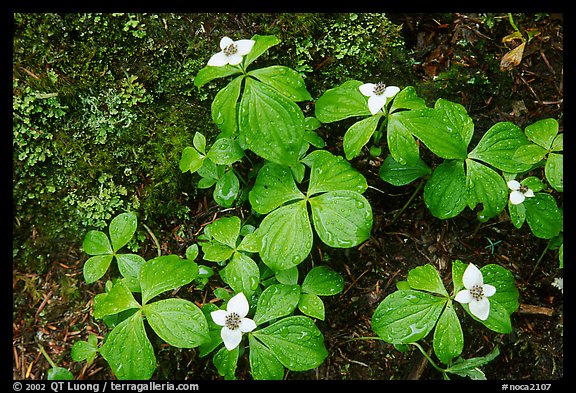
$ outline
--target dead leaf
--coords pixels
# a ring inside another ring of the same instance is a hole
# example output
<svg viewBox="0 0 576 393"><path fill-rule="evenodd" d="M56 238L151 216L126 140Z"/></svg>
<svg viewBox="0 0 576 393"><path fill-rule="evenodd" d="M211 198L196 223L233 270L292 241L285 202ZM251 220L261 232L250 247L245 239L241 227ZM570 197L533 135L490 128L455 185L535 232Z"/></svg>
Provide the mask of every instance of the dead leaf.
<svg viewBox="0 0 576 393"><path fill-rule="evenodd" d="M507 53L502 57L500 65L500 69L503 71L511 70L513 68L519 65L523 57L524 50L526 43L524 42L518 46Z"/></svg>

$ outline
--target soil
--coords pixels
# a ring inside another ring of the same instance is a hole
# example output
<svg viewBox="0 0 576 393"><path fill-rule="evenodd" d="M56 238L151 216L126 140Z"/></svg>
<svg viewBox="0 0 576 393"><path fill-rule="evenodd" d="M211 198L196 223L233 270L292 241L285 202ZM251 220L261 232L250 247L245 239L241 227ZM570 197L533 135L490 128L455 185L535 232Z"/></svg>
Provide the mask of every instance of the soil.
<svg viewBox="0 0 576 393"><path fill-rule="evenodd" d="M300 373L286 372L287 380L440 380L443 376L431 366L416 348L401 352L383 341L350 339L375 336L370 327L371 316L378 304L395 289L396 281L404 280L410 268L429 263L438 269L446 284L450 283L451 262L457 259L481 266L492 263L499 264L513 273L519 293L520 308L512 316L513 333L499 334L486 329L459 310L464 332L465 347L463 358L485 356L498 346L501 355L481 368L489 380L562 380L564 376L563 313L563 293L551 283L563 276L556 249L545 251L549 241L534 237L527 226L516 230L506 213L479 226L475 212L468 209L454 219L442 220L433 217L425 206L418 181L403 187L390 186L378 177L379 160L365 155L352 163L367 179L370 187L365 194L373 206L374 224L371 238L355 249L340 250L317 247L301 267L306 270L313 264L326 263L342 274L346 283L340 295L325 298L326 320L316 322L324 337L329 356L317 369ZM107 364L100 356L90 365L71 361L70 348L76 342L95 332L101 340L107 331L105 325L91 316L93 296L104 291L101 283L86 285L82 278L82 268L87 255L71 247L53 256L49 270L43 275L13 270L13 324L12 375L14 379L45 379L50 365L38 348L41 344L55 363L72 371L76 379L114 379ZM479 129L499 121L513 121L521 127L545 117L558 118L562 132L563 64L562 15L551 15L537 22L531 21L542 32L528 47L520 64L499 77L508 79L510 90L500 90L478 97L464 89L458 93L460 102L468 109ZM502 35L478 26L473 14L461 15L454 24L441 24L434 15L401 14L390 16L397 23L402 23L407 45L413 49L418 62L415 66L424 83L431 83L455 62L489 73L486 63L455 48L454 40L465 39L475 46L482 39L484 52L502 56L511 48L501 42ZM159 366L152 379L185 380L221 380L209 357L200 358L195 350L178 349L153 341ZM156 234L164 252L183 254L204 225L223 215L248 213L241 210L223 212L207 195L198 201L195 218L188 223L166 222L164 231ZM178 295L202 304L219 284L215 281L201 291L179 292ZM342 136L323 135L340 155ZM246 361L240 360L237 374L238 379L250 379ZM156 252L154 242L142 251L152 257ZM431 348L431 336L421 342L426 351ZM187 237L182 238L177 231L181 225L185 225Z"/></svg>

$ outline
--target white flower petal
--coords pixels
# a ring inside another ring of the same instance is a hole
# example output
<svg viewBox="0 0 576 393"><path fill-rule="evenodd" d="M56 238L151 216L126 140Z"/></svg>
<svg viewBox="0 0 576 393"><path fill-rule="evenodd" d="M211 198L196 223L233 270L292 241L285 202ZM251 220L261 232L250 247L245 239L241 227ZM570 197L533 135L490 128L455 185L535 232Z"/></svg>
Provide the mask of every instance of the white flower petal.
<svg viewBox="0 0 576 393"><path fill-rule="evenodd" d="M489 284L484 284L483 287L483 294L485 297L489 297L494 295L496 292L496 288L493 286Z"/></svg>
<svg viewBox="0 0 576 393"><path fill-rule="evenodd" d="M223 50L230 45L234 43L234 41L230 38L226 36L222 38L220 42L220 48Z"/></svg>
<svg viewBox="0 0 576 393"><path fill-rule="evenodd" d="M241 55L245 55L249 53L252 49L255 43L255 41L253 40L244 39L234 42L237 46L237 53Z"/></svg>
<svg viewBox="0 0 576 393"><path fill-rule="evenodd" d="M463 304L469 303L472 301L472 297L469 291L467 290L460 290L455 297L455 300L461 303L465 303Z"/></svg>
<svg viewBox="0 0 576 393"><path fill-rule="evenodd" d="M228 313L234 313L238 314L240 318L244 318L248 313L249 309L249 305L247 300L244 294L240 292L229 300L227 305L227 309Z"/></svg>
<svg viewBox="0 0 576 393"><path fill-rule="evenodd" d="M228 64L232 65L236 65L241 63L243 58L240 54L236 53L237 54L230 55L227 60Z"/></svg>
<svg viewBox="0 0 576 393"><path fill-rule="evenodd" d="M519 191L512 191L510 194L510 200L512 204L516 205L521 204L525 199L525 194Z"/></svg>
<svg viewBox="0 0 576 393"><path fill-rule="evenodd" d="M257 325L255 323L252 319L246 318L242 318L240 324L239 330L242 332L247 333L245 332L250 332L255 329Z"/></svg>
<svg viewBox="0 0 576 393"><path fill-rule="evenodd" d="M535 195L533 191L534 190L528 189L525 193L524 191L524 196L527 197L534 197Z"/></svg>
<svg viewBox="0 0 576 393"><path fill-rule="evenodd" d="M514 180L511 180L507 182L508 187L512 190L516 191L517 189L518 191L521 186L521 185L518 181Z"/></svg>
<svg viewBox="0 0 576 393"><path fill-rule="evenodd" d="M374 95L368 98L368 106L370 111L373 115L377 113L385 105L387 100L386 96L382 95Z"/></svg>
<svg viewBox="0 0 576 393"><path fill-rule="evenodd" d="M478 301L473 301L469 303L469 308L471 313L479 319L482 320L486 320L488 317L490 310L490 303L488 299L485 297Z"/></svg>
<svg viewBox="0 0 576 393"><path fill-rule="evenodd" d="M463 283L466 289L470 289L477 285L483 285L483 277L481 272L474 264L470 263L466 269L463 275Z"/></svg>
<svg viewBox="0 0 576 393"><path fill-rule="evenodd" d="M223 52L219 52L215 54L209 59L209 60L207 64L210 66L223 66L227 64L228 64L228 56L226 56Z"/></svg>
<svg viewBox="0 0 576 393"><path fill-rule="evenodd" d="M359 87L360 92L365 96L370 97L374 95L374 92L375 84L371 83L367 83L360 86Z"/></svg>
<svg viewBox="0 0 576 393"><path fill-rule="evenodd" d="M221 337L225 345L228 350L232 350L236 348L241 341L242 336L242 332L239 330L231 330L227 327L223 327L221 331Z"/></svg>
<svg viewBox="0 0 576 393"><path fill-rule="evenodd" d="M217 325L224 326L225 324L225 319L228 313L224 310L217 310L210 313L213 320Z"/></svg>
<svg viewBox="0 0 576 393"><path fill-rule="evenodd" d="M395 96L400 90L398 87L394 86L389 86L387 87L386 87L384 92L383 95L389 98Z"/></svg>

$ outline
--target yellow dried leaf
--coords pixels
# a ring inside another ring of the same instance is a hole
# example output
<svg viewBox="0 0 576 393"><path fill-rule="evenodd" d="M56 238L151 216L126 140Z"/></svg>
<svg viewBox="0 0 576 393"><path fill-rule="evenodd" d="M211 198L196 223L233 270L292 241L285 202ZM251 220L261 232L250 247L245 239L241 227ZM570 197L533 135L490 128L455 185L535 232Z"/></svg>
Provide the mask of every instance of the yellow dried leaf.
<svg viewBox="0 0 576 393"><path fill-rule="evenodd" d="M524 42L518 46L507 53L501 58L500 68L503 72L511 69L519 65L523 57L524 47L525 49L526 42Z"/></svg>

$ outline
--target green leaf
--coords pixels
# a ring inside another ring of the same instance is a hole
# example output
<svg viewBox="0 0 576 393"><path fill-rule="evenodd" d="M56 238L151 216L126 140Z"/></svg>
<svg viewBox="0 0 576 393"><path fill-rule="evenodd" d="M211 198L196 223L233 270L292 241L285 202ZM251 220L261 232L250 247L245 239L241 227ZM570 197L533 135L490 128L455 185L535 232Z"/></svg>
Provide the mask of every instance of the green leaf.
<svg viewBox="0 0 576 393"><path fill-rule="evenodd" d="M207 155L215 164L224 165L231 165L236 162L241 160L244 156L244 152L238 143L235 139L227 138L218 138L214 143L207 154Z"/></svg>
<svg viewBox="0 0 576 393"><path fill-rule="evenodd" d="M97 343L97 336L92 333L87 341L78 341L72 346L70 355L73 361L78 362L85 360L87 363L91 363L95 358L99 350Z"/></svg>
<svg viewBox="0 0 576 393"><path fill-rule="evenodd" d="M255 41L255 43L252 49L248 54L244 56L243 63L245 69L250 64L264 53L270 48L280 43L280 39L273 35L261 35L255 34L251 39Z"/></svg>
<svg viewBox="0 0 576 393"><path fill-rule="evenodd" d="M202 154L206 155L206 140L205 136L201 133L197 131L194 135L193 140L193 144L196 149Z"/></svg>
<svg viewBox="0 0 576 393"><path fill-rule="evenodd" d="M263 262L274 271L289 269L301 263L308 255L312 249L313 234L307 211L307 205L305 201L300 201L279 208L266 216L261 223L258 232L261 238L261 245L260 256Z"/></svg>
<svg viewBox="0 0 576 393"><path fill-rule="evenodd" d="M83 242L82 247L84 251L89 255L113 254L113 250L107 235L103 231L91 230L86 235Z"/></svg>
<svg viewBox="0 0 576 393"><path fill-rule="evenodd" d="M291 165L298 161L300 149L303 143L305 127L304 116L298 105L276 90L254 79L247 79L244 92L240 104L240 110L239 127L243 145L264 159L283 165Z"/></svg>
<svg viewBox="0 0 576 393"><path fill-rule="evenodd" d="M312 131L306 130L304 134L304 141L319 149L325 148L326 144L322 138L314 131ZM311 118L307 118L305 119L309 119Z"/></svg>
<svg viewBox="0 0 576 393"><path fill-rule="evenodd" d="M432 173L431 169L422 159L418 158L418 161L412 165L401 165L394 159L392 155L388 155L380 168L379 173L381 179L395 186L402 186L408 184L417 179L423 176L426 176Z"/></svg>
<svg viewBox="0 0 576 393"><path fill-rule="evenodd" d="M551 149L553 141L558 133L559 129L559 125L556 119L551 118L540 120L526 127L525 130L526 137L531 141L535 143L543 148L547 151Z"/></svg>
<svg viewBox="0 0 576 393"><path fill-rule="evenodd" d="M198 246L197 244L193 244L188 247L187 248L185 254L187 259L192 262L193 261L197 258L199 253Z"/></svg>
<svg viewBox="0 0 576 393"><path fill-rule="evenodd" d="M563 151L563 133L559 133L555 138L550 149L550 151L555 152L559 151Z"/></svg>
<svg viewBox="0 0 576 393"><path fill-rule="evenodd" d="M411 288L418 290L422 290L439 294L443 296L448 296L448 295L441 278L436 268L430 264L425 264L427 265L419 266L410 270L408 274L407 280Z"/></svg>
<svg viewBox="0 0 576 393"><path fill-rule="evenodd" d="M203 163L198 170L198 174L203 178L209 179L213 179L214 183L224 175L225 171L225 166L221 165L216 165L210 158L206 157L203 159ZM205 179L200 179L203 180Z"/></svg>
<svg viewBox="0 0 576 393"><path fill-rule="evenodd" d="M413 86L407 86L399 92L394 96L392 104L390 108L390 114L400 109L421 109L427 107L424 99L418 96L416 91Z"/></svg>
<svg viewBox="0 0 576 393"><path fill-rule="evenodd" d="M371 206L367 199L355 191L343 190L341 191L331 191L309 199L314 226L317 234L324 243L332 247L339 248L350 248L362 243L370 237L373 220Z"/></svg>
<svg viewBox="0 0 576 393"><path fill-rule="evenodd" d="M263 291L259 296L255 314L253 319L256 324L260 325L271 320L286 316L292 313L297 306L300 298L300 285L272 284Z"/></svg>
<svg viewBox="0 0 576 393"><path fill-rule="evenodd" d="M472 211L478 203L482 204L483 208L478 214L478 218L481 222L485 222L490 218L497 216L506 206L508 198L508 188L502 177L496 172L487 166L467 158L466 163L466 174L467 204Z"/></svg>
<svg viewBox="0 0 576 393"><path fill-rule="evenodd" d="M130 290L123 282L120 281L115 284L109 292L96 295L94 299L94 308L93 315L95 319L100 319L108 315L116 314L129 309L138 308L142 307L135 299Z"/></svg>
<svg viewBox="0 0 576 393"><path fill-rule="evenodd" d="M287 167L272 163L267 163L262 167L258 173L255 184L249 194L249 200L254 210L261 214L266 214L277 208L287 202L298 199L302 199L305 197L296 185L291 171Z"/></svg>
<svg viewBox="0 0 576 393"><path fill-rule="evenodd" d="M325 123L330 123L342 120L350 117L359 116L371 116L367 103L367 98L360 92L359 88L363 83L356 80L349 80L337 87L325 91L320 98L316 101L315 108L315 115L320 122Z"/></svg>
<svg viewBox="0 0 576 393"><path fill-rule="evenodd" d="M458 293L462 289L464 289L463 279L463 275L468 265L464 263L460 260L455 260L452 264L452 277L454 289L453 288L454 294Z"/></svg>
<svg viewBox="0 0 576 393"><path fill-rule="evenodd" d="M213 362L219 373L222 377L223 375L226 380L234 380L236 371L239 354L239 346L230 351L227 348L223 347L213 356Z"/></svg>
<svg viewBox="0 0 576 393"><path fill-rule="evenodd" d="M486 132L473 150L468 154L468 158L476 159L489 164L503 171L513 173L523 172L529 170L532 166L516 160L514 156L517 149L529 143L524 134L520 128L511 122L500 122L495 124Z"/></svg>
<svg viewBox="0 0 576 393"><path fill-rule="evenodd" d="M515 205L508 201L508 205L509 213L511 220L513 224L516 228L521 228L524 222L526 217L525 208L524 204L519 204Z"/></svg>
<svg viewBox="0 0 576 393"><path fill-rule="evenodd" d="M293 267L293 268L288 269L276 272L275 272L274 276L279 283L284 284L290 285L294 285L298 284L298 282L299 272L297 267Z"/></svg>
<svg viewBox="0 0 576 393"><path fill-rule="evenodd" d="M427 182L425 186L423 195L425 203L432 214L437 218L444 219L455 217L467 206L467 198L466 177L464 171L464 162L460 160L445 161L436 168Z"/></svg>
<svg viewBox="0 0 576 393"><path fill-rule="evenodd" d="M298 305L298 309L304 314L309 316L323 321L325 318L325 310L324 303L318 295L307 293L302 293L299 300Z"/></svg>
<svg viewBox="0 0 576 393"><path fill-rule="evenodd" d="M438 109L423 108L425 109L414 110L394 113L389 116L389 123L392 119L399 122L413 135L424 143L433 153L442 158L449 159L464 159L467 155L467 145L462 137L460 129L452 129L450 125L445 122L446 113L442 110Z"/></svg>
<svg viewBox="0 0 576 393"><path fill-rule="evenodd" d="M387 296L376 309L372 317L372 328L377 335L385 341L394 344L405 344L415 342L425 337L432 329L436 323L447 301L447 299L424 292L413 290L399 290Z"/></svg>
<svg viewBox="0 0 576 393"><path fill-rule="evenodd" d="M307 90L304 81L299 73L288 67L276 65L249 71L248 75L252 76L264 83L274 88L291 100L297 102L313 99Z"/></svg>
<svg viewBox="0 0 576 393"><path fill-rule="evenodd" d="M243 292L248 297L250 297L258 287L260 274L258 266L249 256L238 252L235 252L231 260L223 270L226 277L226 282L236 293Z"/></svg>
<svg viewBox="0 0 576 393"><path fill-rule="evenodd" d="M538 163L546 157L547 151L546 149L533 143L521 146L514 152L513 159L518 162L528 165L533 165Z"/></svg>
<svg viewBox="0 0 576 393"><path fill-rule="evenodd" d="M74 380L74 376L73 375L68 369L61 367L54 367L47 370L47 380Z"/></svg>
<svg viewBox="0 0 576 393"><path fill-rule="evenodd" d="M131 240L137 228L137 217L135 213L131 212L128 212L117 215L110 223L109 228L111 242L114 252L116 252Z"/></svg>
<svg viewBox="0 0 576 393"><path fill-rule="evenodd" d="M199 170L202 166L206 157L198 152L195 148L188 146L183 149L180 161L179 162L179 167L182 173L189 171L193 173Z"/></svg>
<svg viewBox="0 0 576 393"><path fill-rule="evenodd" d="M208 329L208 324L204 315L200 309L190 301L172 298L162 300L148 304L143 307L143 312L149 324L159 337L169 344L179 348L194 348L210 340Z"/></svg>
<svg viewBox="0 0 576 393"><path fill-rule="evenodd" d="M310 181L308 188L307 195L311 196L318 193L330 191L347 190L362 193L367 189L367 182L363 175L359 172L340 156L336 156L325 150L315 150L301 161L311 168Z"/></svg>
<svg viewBox="0 0 576 393"><path fill-rule="evenodd" d="M134 254L116 254L117 263L119 270L123 277L127 277L138 278L141 267L146 262L144 258L138 255Z"/></svg>
<svg viewBox="0 0 576 393"><path fill-rule="evenodd" d="M463 377L469 377L472 379L477 380L479 379L484 380L486 379L483 373L479 368L479 367L488 363L494 359L499 355L499 350L497 346L490 354L483 357L479 357L467 359L458 358L450 367L445 371Z"/></svg>
<svg viewBox="0 0 576 393"><path fill-rule="evenodd" d="M495 294L488 299L492 302L497 302L505 308L507 315L510 315L517 310L519 306L518 301L519 293L516 287L513 274L508 270L497 264L488 264L480 269L483 275L484 283L493 285L497 289Z"/></svg>
<svg viewBox="0 0 576 393"><path fill-rule="evenodd" d="M340 274L326 266L318 266L311 269L306 276L302 284L302 292L309 294L324 296L330 296L338 294L343 290L344 284L344 280Z"/></svg>
<svg viewBox="0 0 576 393"><path fill-rule="evenodd" d="M347 159L351 160L359 155L362 149L369 141L376 129L380 120L381 116L371 116L355 123L347 130L344 136L343 145L344 151Z"/></svg>
<svg viewBox="0 0 576 393"><path fill-rule="evenodd" d="M321 127L322 125L320 121L315 117L306 117L305 119L305 123L306 131L312 131L317 129ZM320 144L322 144L325 142L321 139L323 138L318 137L316 133L312 133L315 135L319 138L320 138Z"/></svg>
<svg viewBox="0 0 576 393"><path fill-rule="evenodd" d="M83 272L84 278L87 284L93 283L99 279L105 274L109 267L113 258L113 254L107 255L96 255L89 258L84 264L83 268Z"/></svg>
<svg viewBox="0 0 576 393"><path fill-rule="evenodd" d="M269 349L251 335L249 335L249 358L251 373L254 380L282 380L284 376L284 366L280 363Z"/></svg>
<svg viewBox="0 0 576 393"><path fill-rule="evenodd" d="M231 216L229 217L223 217L216 220L208 225L204 228L204 233L218 242L228 246L235 250L238 237L239 237L241 228L241 221L239 217L235 216Z"/></svg>
<svg viewBox="0 0 576 393"><path fill-rule="evenodd" d="M211 105L211 113L213 121L222 132L222 135L226 137L231 137L236 134L238 128L237 123L237 103L240 96L241 86L244 76L242 75L232 80L229 84L217 93Z"/></svg>
<svg viewBox="0 0 576 393"><path fill-rule="evenodd" d="M146 334L143 321L142 312L138 311L130 317L118 324L108 335L105 342L100 349L100 353L110 366L115 376L120 380L147 380L151 378L156 368L156 360L153 348Z"/></svg>
<svg viewBox="0 0 576 393"><path fill-rule="evenodd" d="M553 196L543 193L536 193L534 197L526 199L523 203L525 205L526 215L526 220L531 229L533 234L537 237L546 239L550 239L558 235L563 228L563 219L562 212L557 206L556 201Z"/></svg>
<svg viewBox="0 0 576 393"><path fill-rule="evenodd" d="M201 243L203 254L203 259L207 261L216 262L222 262L227 260L233 256L234 249L224 244L214 241L205 243Z"/></svg>
<svg viewBox="0 0 576 393"><path fill-rule="evenodd" d="M387 141L390 152L395 161L402 165L416 166L420 159L419 148L408 126L405 122L405 115L400 115L405 112L401 112L388 115L387 133Z"/></svg>
<svg viewBox="0 0 576 393"><path fill-rule="evenodd" d="M213 66L207 66L203 68L199 71L194 79L194 85L198 88L202 87L205 84L215 79L220 78L226 77L232 75L241 73L241 69L237 66L226 65L221 67Z"/></svg>
<svg viewBox="0 0 576 393"><path fill-rule="evenodd" d="M548 182L556 191L563 192L563 155L556 153L549 153L545 166L545 175Z"/></svg>
<svg viewBox="0 0 576 393"><path fill-rule="evenodd" d="M232 170L230 170L224 174L224 176L217 181L215 188L213 192L213 196L216 203L221 206L227 208L232 207L240 191L240 186L239 181L237 177Z"/></svg>
<svg viewBox="0 0 576 393"><path fill-rule="evenodd" d="M457 315L451 301L448 301L446 307L440 316L434 332L433 343L434 352L439 359L445 364L449 364L451 360L458 356L463 352L464 342L463 332Z"/></svg>
<svg viewBox="0 0 576 393"><path fill-rule="evenodd" d="M166 291L172 290L189 283L197 277L198 273L198 267L196 263L181 258L177 255L167 255L154 258L143 265L140 271L140 280L142 292L142 301L145 305L149 300Z"/></svg>
<svg viewBox="0 0 576 393"><path fill-rule="evenodd" d="M461 104L455 103L441 98L436 101L434 108L443 121L451 131L459 133L465 145L468 146L473 135L474 131L474 124L472 120L469 116L465 108Z"/></svg>
<svg viewBox="0 0 576 393"><path fill-rule="evenodd" d="M251 333L251 335L261 341L285 367L292 371L304 371L312 369L319 366L324 360L328 354L324 344L324 338L321 332L310 318L303 316L293 316L284 318L265 328Z"/></svg>

